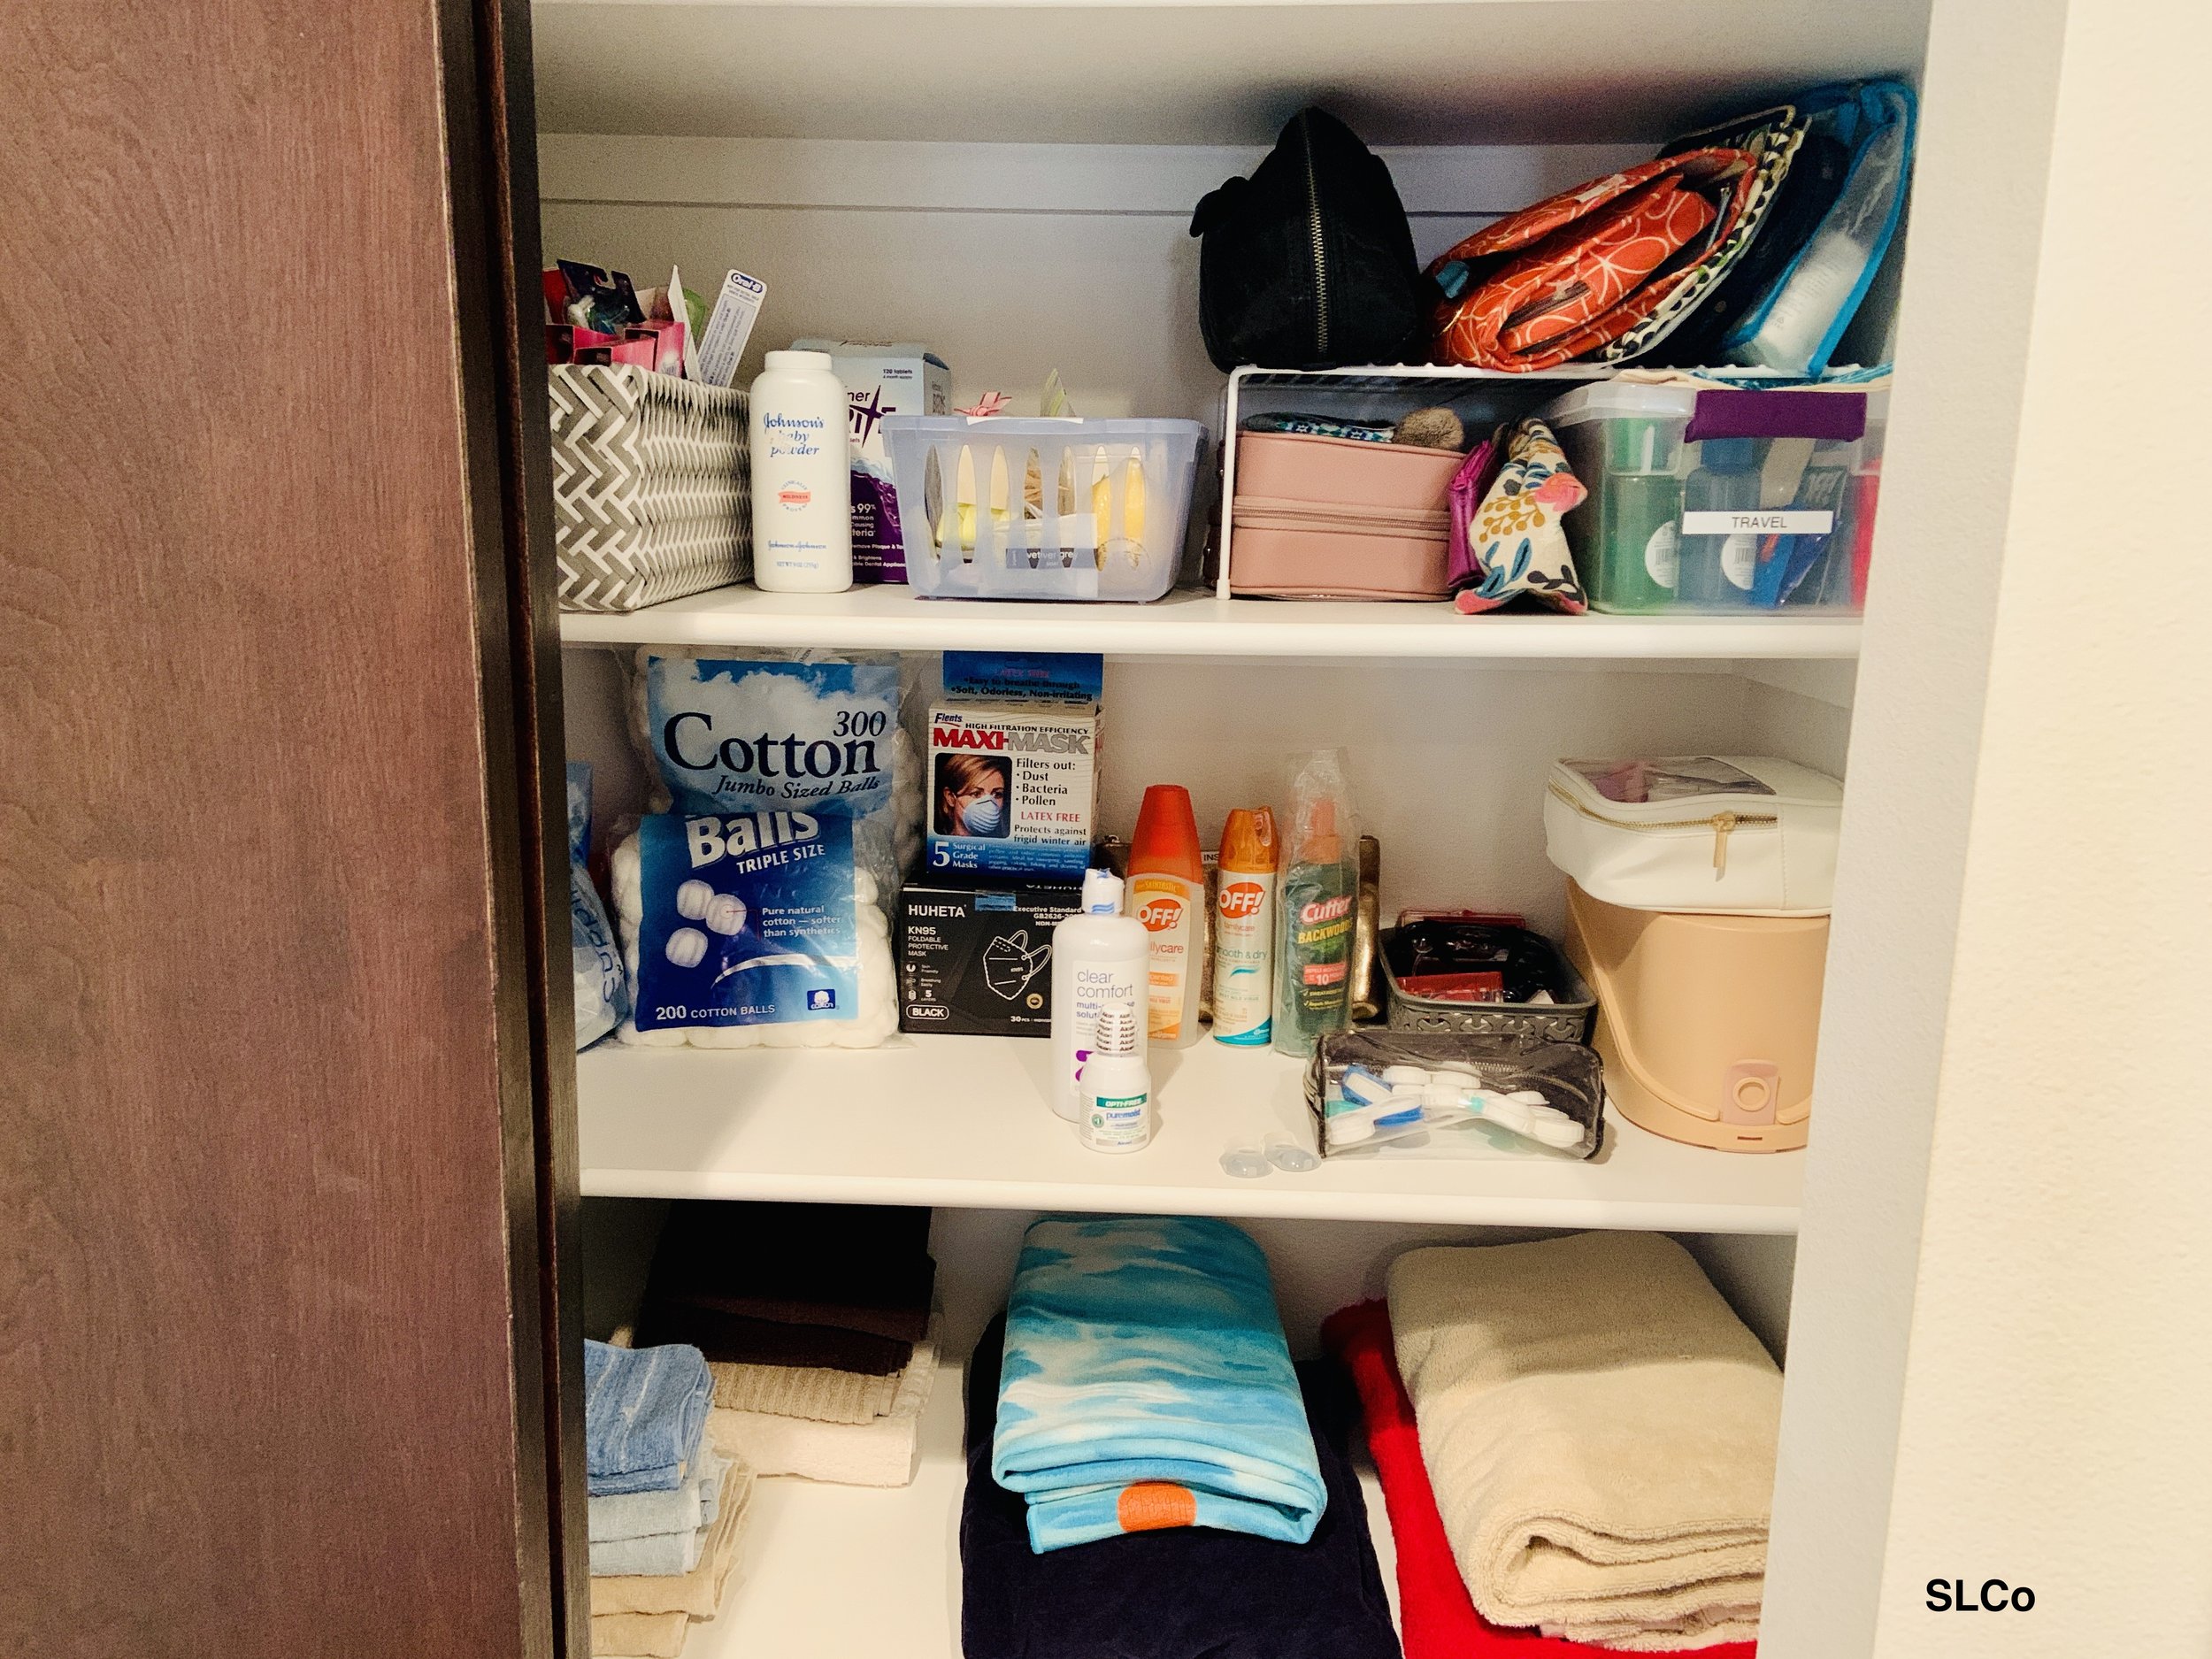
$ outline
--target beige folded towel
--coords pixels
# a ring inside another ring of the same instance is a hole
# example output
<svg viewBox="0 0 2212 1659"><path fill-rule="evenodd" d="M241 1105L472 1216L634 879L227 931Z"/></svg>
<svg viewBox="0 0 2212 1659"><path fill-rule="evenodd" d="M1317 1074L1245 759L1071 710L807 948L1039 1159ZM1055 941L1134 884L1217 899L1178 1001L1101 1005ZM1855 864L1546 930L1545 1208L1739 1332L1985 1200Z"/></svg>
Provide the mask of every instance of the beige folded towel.
<svg viewBox="0 0 2212 1659"><path fill-rule="evenodd" d="M621 1613L592 1616L590 1623L591 1653L598 1659L680 1659L693 1621L688 1614L678 1611L660 1614Z"/></svg>
<svg viewBox="0 0 2212 1659"><path fill-rule="evenodd" d="M737 1558L738 1544L749 1508L755 1472L732 1448L717 1440L716 1449L732 1460L722 1487L717 1517L708 1530L698 1567L683 1575L594 1576L590 1582L591 1611L595 1619L611 1615L681 1613L695 1618L712 1618L717 1611Z"/></svg>
<svg viewBox="0 0 2212 1659"><path fill-rule="evenodd" d="M903 1372L871 1376L821 1367L789 1367L736 1362L710 1361L714 1407L845 1425L863 1425L891 1414Z"/></svg>
<svg viewBox="0 0 2212 1659"><path fill-rule="evenodd" d="M1594 1233L1541 1243L1410 1251L1389 1271L1388 1298L1399 1366L1416 1409L1421 1443L1446 1530L1476 1607L1491 1621L1628 1649L1666 1650L1754 1638L1762 1592L1781 1392L1779 1371L1682 1248L1658 1233Z"/></svg>
<svg viewBox="0 0 2212 1659"><path fill-rule="evenodd" d="M941 1318L933 1313L926 1337L916 1345L910 1363L898 1374L892 1408L887 1415L857 1424L831 1422L757 1410L733 1410L718 1406L709 1412L709 1430L718 1448L735 1451L761 1476L796 1475L829 1483L873 1486L903 1486L912 1480L918 1454L920 1418L936 1375Z"/></svg>
<svg viewBox="0 0 2212 1659"><path fill-rule="evenodd" d="M717 1408L839 1424L864 1425L893 1413L902 1379L912 1366L877 1377L823 1367L794 1367L710 1359L707 1363L713 1385L712 1404ZM607 1338L612 1346L634 1347L634 1323L625 1323ZM926 1338L933 1349L926 1363L934 1367L933 1338Z"/></svg>

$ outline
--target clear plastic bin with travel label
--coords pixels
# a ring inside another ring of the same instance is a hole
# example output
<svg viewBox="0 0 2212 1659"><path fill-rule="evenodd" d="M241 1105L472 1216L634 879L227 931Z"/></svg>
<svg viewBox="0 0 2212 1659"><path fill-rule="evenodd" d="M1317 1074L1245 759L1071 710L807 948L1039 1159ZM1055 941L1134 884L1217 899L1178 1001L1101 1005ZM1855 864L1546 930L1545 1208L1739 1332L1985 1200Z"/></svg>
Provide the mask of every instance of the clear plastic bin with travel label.
<svg viewBox="0 0 2212 1659"><path fill-rule="evenodd" d="M1863 606L1886 416L1887 382L1850 387L1733 388L1613 380L1576 388L1542 411L1590 498L1563 520L1580 578L1596 611L1630 614L1857 613Z"/></svg>

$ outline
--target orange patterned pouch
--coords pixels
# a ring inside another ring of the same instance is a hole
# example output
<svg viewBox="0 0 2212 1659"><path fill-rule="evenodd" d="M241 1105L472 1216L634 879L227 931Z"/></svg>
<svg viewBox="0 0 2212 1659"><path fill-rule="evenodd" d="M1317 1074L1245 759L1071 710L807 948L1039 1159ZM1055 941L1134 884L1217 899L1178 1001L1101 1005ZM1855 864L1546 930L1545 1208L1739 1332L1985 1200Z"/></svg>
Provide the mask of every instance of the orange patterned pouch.
<svg viewBox="0 0 2212 1659"><path fill-rule="evenodd" d="M1436 354L1440 361L1494 370L1528 372L1548 369L1596 351L1636 326L1727 243L1760 178L1759 156L1746 149L1709 148L1657 159L1577 187L1497 221L1448 250L1428 270L1447 296L1435 312Z"/></svg>

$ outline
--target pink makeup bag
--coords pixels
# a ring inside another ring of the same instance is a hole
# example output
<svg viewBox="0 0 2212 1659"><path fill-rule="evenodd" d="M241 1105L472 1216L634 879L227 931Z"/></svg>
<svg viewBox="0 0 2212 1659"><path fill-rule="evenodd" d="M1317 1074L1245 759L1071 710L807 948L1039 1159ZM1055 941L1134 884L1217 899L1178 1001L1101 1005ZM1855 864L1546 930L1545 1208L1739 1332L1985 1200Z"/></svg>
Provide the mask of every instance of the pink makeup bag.
<svg viewBox="0 0 2212 1659"><path fill-rule="evenodd" d="M1239 595L1438 601L1449 595L1450 480L1465 458L1459 451L1297 434L1239 433L1230 561L1230 589Z"/></svg>

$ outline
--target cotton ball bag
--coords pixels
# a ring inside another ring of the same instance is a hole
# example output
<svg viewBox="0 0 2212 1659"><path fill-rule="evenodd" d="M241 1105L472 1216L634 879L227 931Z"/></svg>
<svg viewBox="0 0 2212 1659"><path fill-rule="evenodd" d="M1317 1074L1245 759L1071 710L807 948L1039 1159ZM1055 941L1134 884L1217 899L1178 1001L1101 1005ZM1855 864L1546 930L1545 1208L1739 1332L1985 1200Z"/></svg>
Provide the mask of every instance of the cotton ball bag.
<svg viewBox="0 0 2212 1659"><path fill-rule="evenodd" d="M580 1050L613 1030L629 1012L627 980L599 894L586 867L590 841L591 767L586 763L570 763L566 780L571 877L572 993L576 1048Z"/></svg>
<svg viewBox="0 0 2212 1659"><path fill-rule="evenodd" d="M835 815L794 812L652 816L618 845L611 860L615 904L633 1010L617 1027L617 1041L635 1046L717 1048L879 1046L898 1028L889 926L876 879L855 861L852 821Z"/></svg>
<svg viewBox="0 0 2212 1659"><path fill-rule="evenodd" d="M900 717L909 686L896 654L645 648L637 652L628 689L631 736L651 776L649 810L697 814L786 809L850 817L856 861L888 892L920 857L923 762Z"/></svg>

